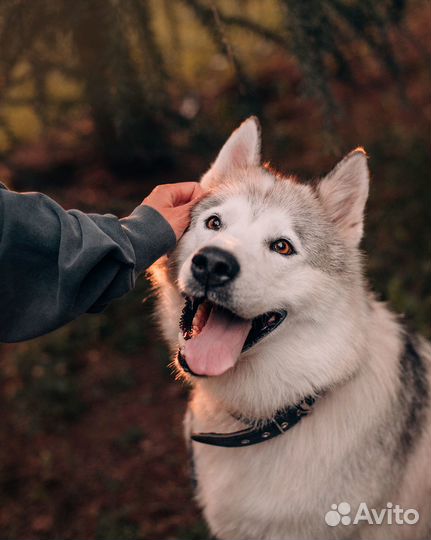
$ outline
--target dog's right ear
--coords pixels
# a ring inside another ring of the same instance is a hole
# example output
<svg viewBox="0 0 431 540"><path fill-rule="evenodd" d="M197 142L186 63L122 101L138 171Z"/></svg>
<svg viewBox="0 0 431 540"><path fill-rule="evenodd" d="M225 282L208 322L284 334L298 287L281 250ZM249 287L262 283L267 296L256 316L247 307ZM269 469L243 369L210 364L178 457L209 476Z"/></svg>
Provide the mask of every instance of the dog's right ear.
<svg viewBox="0 0 431 540"><path fill-rule="evenodd" d="M207 173L201 178L201 184L203 188L209 188L213 184L222 179L232 170L256 166L260 165L260 148L261 144L260 127L257 117L252 116L246 120L235 130L222 148L215 161Z"/></svg>

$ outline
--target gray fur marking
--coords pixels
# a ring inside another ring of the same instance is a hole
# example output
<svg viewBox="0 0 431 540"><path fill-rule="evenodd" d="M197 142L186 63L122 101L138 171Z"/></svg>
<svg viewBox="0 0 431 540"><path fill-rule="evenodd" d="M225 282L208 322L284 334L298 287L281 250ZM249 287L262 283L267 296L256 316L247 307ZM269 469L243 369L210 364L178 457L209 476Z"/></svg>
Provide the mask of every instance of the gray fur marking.
<svg viewBox="0 0 431 540"><path fill-rule="evenodd" d="M430 393L427 369L427 365L415 346L413 337L407 335L405 348L403 353L400 358L400 376L401 380L400 401L405 413L403 424L403 428L400 434L399 443L397 450L397 458L405 460L409 453L412 452L422 433L424 428L426 417L426 411L429 405Z"/></svg>

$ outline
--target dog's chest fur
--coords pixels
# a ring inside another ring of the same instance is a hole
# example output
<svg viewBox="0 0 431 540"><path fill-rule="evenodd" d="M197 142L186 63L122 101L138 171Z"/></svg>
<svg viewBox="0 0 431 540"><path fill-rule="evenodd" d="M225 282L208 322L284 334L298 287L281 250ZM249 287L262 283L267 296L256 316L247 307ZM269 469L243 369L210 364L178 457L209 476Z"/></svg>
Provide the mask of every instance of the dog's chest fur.
<svg viewBox="0 0 431 540"><path fill-rule="evenodd" d="M379 385L379 376L389 375L388 370L397 372L403 350L397 351L393 341L394 355L391 363L376 347L373 371L364 370L340 388L336 388L318 402L313 413L290 431L276 439L248 448L220 448L193 443L193 455L197 484L197 499L215 537L231 539L346 538L352 535L365 538L372 534L386 539L383 527L370 531L359 526L329 528L323 518L333 503L348 501L354 510L361 502L366 502L369 508L382 508L389 501L410 507L416 503L419 509L425 497L424 492L414 501L406 483L413 482L420 489L418 477L422 474L414 464L410 466L418 478L402 479L407 462L419 461L427 444L421 418L422 427L409 425L409 419L415 406L413 372L409 370L393 384ZM186 419L186 438L193 431L228 432L243 428L220 404L198 386L194 393ZM416 446L412 445L407 456L399 450L408 430L415 431ZM404 529L399 532L401 539L404 532L413 533ZM390 535L395 535L392 527Z"/></svg>

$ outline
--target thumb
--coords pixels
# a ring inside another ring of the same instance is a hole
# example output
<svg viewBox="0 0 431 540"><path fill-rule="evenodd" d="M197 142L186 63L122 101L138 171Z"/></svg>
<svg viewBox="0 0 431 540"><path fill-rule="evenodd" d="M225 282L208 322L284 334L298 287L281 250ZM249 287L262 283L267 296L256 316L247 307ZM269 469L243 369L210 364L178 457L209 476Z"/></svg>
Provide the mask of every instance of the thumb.
<svg viewBox="0 0 431 540"><path fill-rule="evenodd" d="M186 208L191 208L201 201L201 200L205 198L207 194L201 192L200 194L195 197L187 203L182 206Z"/></svg>

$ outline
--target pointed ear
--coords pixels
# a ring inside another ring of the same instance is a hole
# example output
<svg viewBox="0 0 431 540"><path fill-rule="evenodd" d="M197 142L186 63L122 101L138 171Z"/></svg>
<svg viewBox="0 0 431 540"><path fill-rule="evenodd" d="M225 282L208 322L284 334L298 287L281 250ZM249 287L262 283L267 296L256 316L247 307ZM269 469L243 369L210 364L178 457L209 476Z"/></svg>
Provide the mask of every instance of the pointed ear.
<svg viewBox="0 0 431 540"><path fill-rule="evenodd" d="M225 176L232 169L244 168L252 166L258 166L260 163L260 148L261 144L260 127L257 117L251 117L246 120L235 130L222 148L215 161L201 180L202 187L207 188Z"/></svg>
<svg viewBox="0 0 431 540"><path fill-rule="evenodd" d="M366 153L362 148L358 148L346 156L326 177L321 180L318 186L318 196L332 221L336 224L349 245L357 246L361 240L363 231L364 211L369 189L369 173Z"/></svg>

